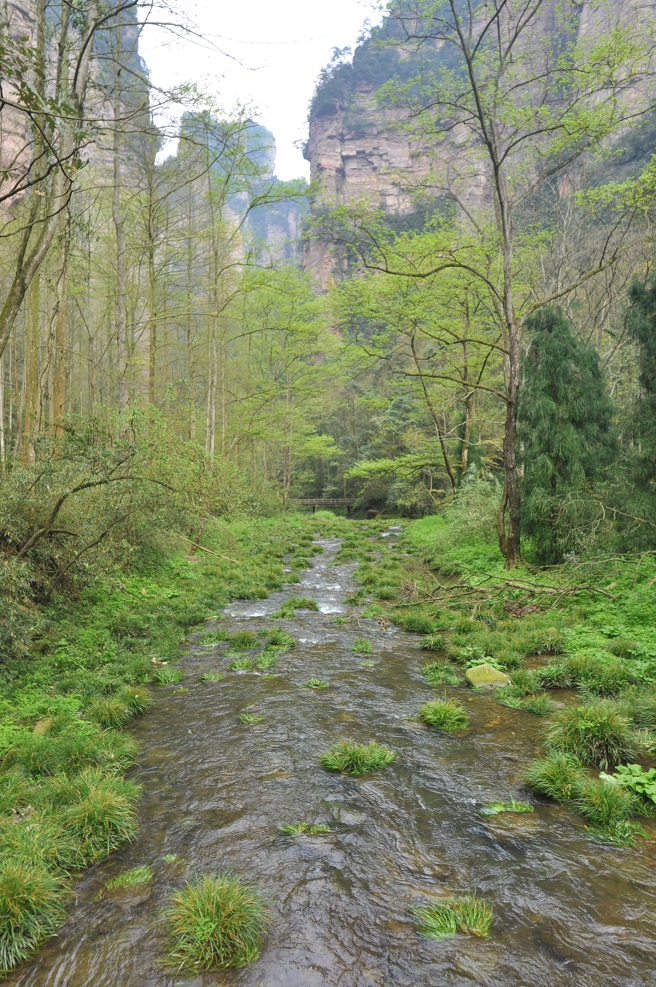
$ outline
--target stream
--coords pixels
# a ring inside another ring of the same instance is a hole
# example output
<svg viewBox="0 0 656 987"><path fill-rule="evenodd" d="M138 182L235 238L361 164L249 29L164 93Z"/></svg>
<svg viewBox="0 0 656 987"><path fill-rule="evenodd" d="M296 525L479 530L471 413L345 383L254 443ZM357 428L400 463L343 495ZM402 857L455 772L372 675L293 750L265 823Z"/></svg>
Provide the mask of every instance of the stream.
<svg viewBox="0 0 656 987"><path fill-rule="evenodd" d="M604 846L587 837L582 821L563 809L537 802L534 814L485 817L479 811L486 802L528 797L519 780L541 733L540 719L502 707L488 694L474 694L463 685L448 688L470 711L471 729L454 737L425 727L416 719L420 706L435 695L420 675L427 656L416 648L420 637L354 615L350 623L334 623L350 610L343 601L356 587L353 564L332 565L340 542L322 538L323 550L301 580L263 601L228 605L220 625L228 631L284 628L299 642L294 650L279 655L273 675L229 671L223 645L207 647L193 634L183 665L185 682L157 690L155 708L132 728L143 752L132 777L143 786L139 834L135 842L85 874L76 884L77 895L61 933L5 982L12 987L204 987L223 984L238 987L531 987L653 987L656 934L656 855L654 842L641 841L634 851ZM228 870L260 885L271 910L271 927L259 961L244 970L181 977L161 962L166 949L159 915L171 892L196 874ZM495 918L490 941L462 936L440 942L419 938L411 911L434 895L475 891L492 903ZM324 772L317 761L333 740L346 736L361 742L378 741L398 752L398 760L383 770L356 780ZM96 898L108 879L139 865L149 865L155 874L152 884ZM315 597L321 612L300 611L285 621L269 619L286 598ZM328 835L288 837L278 827L305 820L331 825ZM351 649L358 636L370 640L374 654L355 655ZM260 725L243 725L238 716L248 708L265 718ZM201 682L209 669L227 673L223 682ZM329 689L302 688L313 676L329 681Z"/></svg>

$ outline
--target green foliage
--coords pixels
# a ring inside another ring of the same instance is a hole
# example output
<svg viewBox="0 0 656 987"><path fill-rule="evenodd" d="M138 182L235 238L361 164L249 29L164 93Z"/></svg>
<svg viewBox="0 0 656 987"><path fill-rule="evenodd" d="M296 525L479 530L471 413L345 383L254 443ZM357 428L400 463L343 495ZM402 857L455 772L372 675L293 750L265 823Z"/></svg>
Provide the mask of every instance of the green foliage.
<svg viewBox="0 0 656 987"><path fill-rule="evenodd" d="M576 797L585 776L581 763L571 754L554 752L547 754L544 758L535 760L527 769L524 775L524 781L527 786L538 795L546 797L558 802L566 802Z"/></svg>
<svg viewBox="0 0 656 987"><path fill-rule="evenodd" d="M154 873L150 867L143 865L122 873L111 879L104 885L104 891L109 892L117 890L125 890L144 885L150 883L153 879Z"/></svg>
<svg viewBox="0 0 656 987"><path fill-rule="evenodd" d="M603 841L623 846L632 846L635 842L635 828L628 819L635 808L635 796L629 791L603 778L597 779L585 779L580 786L574 801L574 809L593 825L593 834Z"/></svg>
<svg viewBox="0 0 656 987"><path fill-rule="evenodd" d="M257 648L259 643L257 634L247 631L241 631L231 635L228 639L230 644L230 648L235 651L246 651Z"/></svg>
<svg viewBox="0 0 656 987"><path fill-rule="evenodd" d="M422 707L419 714L422 721L427 725L447 731L455 731L469 728L469 718L467 712L461 704L454 700L433 700Z"/></svg>
<svg viewBox="0 0 656 987"><path fill-rule="evenodd" d="M481 810L482 814L489 816L494 816L505 813L526 814L534 812L534 808L530 803L512 798L509 802L500 801L488 803Z"/></svg>
<svg viewBox="0 0 656 987"><path fill-rule="evenodd" d="M304 683L303 687L307 688L316 689L326 689L329 687L329 683L322 679L318 678L314 678Z"/></svg>
<svg viewBox="0 0 656 987"><path fill-rule="evenodd" d="M135 808L139 790L136 785L118 778L100 778L90 772L85 772L74 783L78 797L62 810L61 817L65 831L75 842L79 856L79 865L85 866L103 859L116 849L133 838L137 829L137 820Z"/></svg>
<svg viewBox="0 0 656 987"><path fill-rule="evenodd" d="M351 649L355 654L369 654L373 653L373 648L370 642L364 638L357 638L354 643Z"/></svg>
<svg viewBox="0 0 656 987"><path fill-rule="evenodd" d="M241 968L255 961L259 956L268 922L268 914L260 893L254 886L228 874L217 874L198 878L173 895L163 918L171 943L169 958L182 971Z"/></svg>
<svg viewBox="0 0 656 987"><path fill-rule="evenodd" d="M156 685L163 686L177 684L184 679L184 674L181 669L168 666L162 667L156 667L152 674L152 679Z"/></svg>
<svg viewBox="0 0 656 987"><path fill-rule="evenodd" d="M284 825L280 827L281 833L292 836L301 835L322 835L331 832L330 826L323 824L315 824L305 821L300 823Z"/></svg>
<svg viewBox="0 0 656 987"><path fill-rule="evenodd" d="M443 650L445 643L443 635L437 634L427 635L421 642L419 646L421 650L434 651L438 651Z"/></svg>
<svg viewBox="0 0 656 987"><path fill-rule="evenodd" d="M332 745L330 749L321 756L320 763L325 770L357 776L379 769L388 765L397 757L396 753L374 742L365 745L359 744L352 740L344 739Z"/></svg>
<svg viewBox="0 0 656 987"><path fill-rule="evenodd" d="M284 650L292 650L296 645L295 639L289 634L281 628L275 628L266 636L266 647Z"/></svg>
<svg viewBox="0 0 656 987"><path fill-rule="evenodd" d="M629 790L656 804L656 767L645 770L638 764L617 765L613 775L601 774L600 777L605 781Z"/></svg>
<svg viewBox="0 0 656 987"><path fill-rule="evenodd" d="M271 615L272 619L283 619L293 617L297 610L301 610L318 611L318 605L315 599L308 598L291 598L283 603L277 612Z"/></svg>
<svg viewBox="0 0 656 987"><path fill-rule="evenodd" d="M617 445L613 427L613 411L597 350L575 336L566 318L557 310L544 308L525 322L530 344L524 367L524 379L519 407L519 431L524 471L522 486L522 530L531 540L537 561L545 566L560 563L567 553L580 552L589 540L592 521L596 520L596 510L590 509L589 486L615 458Z"/></svg>
<svg viewBox="0 0 656 987"><path fill-rule="evenodd" d="M614 702L603 699L565 709L558 713L547 734L547 740L553 749L576 758L584 764L594 766L605 770L633 757L639 745L629 722Z"/></svg>
<svg viewBox="0 0 656 987"><path fill-rule="evenodd" d="M203 673L200 680L203 682L219 682L224 681L225 675L219 672L208 671L210 672Z"/></svg>
<svg viewBox="0 0 656 987"><path fill-rule="evenodd" d="M482 938L490 937L494 914L492 908L488 903L474 895L454 897L443 899L435 899L432 905L414 910L420 934L428 938L441 940L455 936L458 932Z"/></svg>
<svg viewBox="0 0 656 987"><path fill-rule="evenodd" d="M31 955L38 945L54 934L65 916L64 887L60 878L45 868L17 859L6 859L0 860L0 974L6 974Z"/></svg>
<svg viewBox="0 0 656 987"><path fill-rule="evenodd" d="M459 676L448 661L444 660L425 665L421 671L428 684L433 687L437 687L446 684L456 685L459 680Z"/></svg>
<svg viewBox="0 0 656 987"><path fill-rule="evenodd" d="M229 667L233 671L252 671L254 666L254 660L249 657L244 657L242 658L238 658L232 661Z"/></svg>

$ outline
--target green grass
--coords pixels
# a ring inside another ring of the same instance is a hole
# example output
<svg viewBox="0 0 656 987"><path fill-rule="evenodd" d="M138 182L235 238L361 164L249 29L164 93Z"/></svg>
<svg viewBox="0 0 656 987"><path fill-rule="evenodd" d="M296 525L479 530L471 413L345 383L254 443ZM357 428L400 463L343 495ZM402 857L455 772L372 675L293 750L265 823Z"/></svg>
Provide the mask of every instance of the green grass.
<svg viewBox="0 0 656 987"><path fill-rule="evenodd" d="M277 612L273 613L271 616L272 619L288 619L293 617L297 610L305 610L317 612L319 608L316 600L309 598L302 598L291 598L283 603Z"/></svg>
<svg viewBox="0 0 656 987"><path fill-rule="evenodd" d="M569 754L553 752L532 762L526 770L524 776L524 782L528 788L538 795L543 796L558 802L566 802L575 798L578 794L585 775L582 765L576 758Z"/></svg>
<svg viewBox="0 0 656 987"><path fill-rule="evenodd" d="M231 650L238 652L251 650L258 647L259 643L257 634L247 631L240 631L230 635L229 642Z"/></svg>
<svg viewBox="0 0 656 987"><path fill-rule="evenodd" d="M260 724L264 722L264 716L259 714L251 714L243 712L239 718L241 723L245 725L255 725Z"/></svg>
<svg viewBox="0 0 656 987"><path fill-rule="evenodd" d="M329 688L329 683L322 679L318 678L314 678L309 680L303 684L303 688L318 689L320 690Z"/></svg>
<svg viewBox="0 0 656 987"><path fill-rule="evenodd" d="M119 890L125 890L149 884L153 880L154 874L153 870L145 865L141 865L122 873L111 879L105 885L103 891L108 892Z"/></svg>
<svg viewBox="0 0 656 987"><path fill-rule="evenodd" d="M202 674L200 680L202 682L220 682L225 680L225 675L222 673L214 671L209 671Z"/></svg>
<svg viewBox="0 0 656 987"><path fill-rule="evenodd" d="M623 846L632 846L635 842L635 826L629 819L637 808L635 794L609 780L587 778L580 785L572 806L592 827L592 833L603 841Z"/></svg>
<svg viewBox="0 0 656 987"><path fill-rule="evenodd" d="M444 635L439 634L432 634L423 638L419 646L421 650L432 651L440 651L444 649L445 643Z"/></svg>
<svg viewBox="0 0 656 987"><path fill-rule="evenodd" d="M482 814L488 816L494 816L507 813L526 814L534 812L534 808L530 803L512 798L509 802L499 801L488 803L481 809Z"/></svg>
<svg viewBox="0 0 656 987"><path fill-rule="evenodd" d="M550 714L556 710L556 706L546 693L541 693L536 695L520 696L512 694L512 686L498 691L499 702L503 705L509 708L525 711L537 716L545 716Z"/></svg>
<svg viewBox="0 0 656 987"><path fill-rule="evenodd" d="M369 654L373 653L373 648L370 642L364 638L357 638L353 644L351 649L353 653L360 654Z"/></svg>
<svg viewBox="0 0 656 987"><path fill-rule="evenodd" d="M603 699L565 709L558 714L547 733L547 741L553 749L577 758L584 764L607 770L624 761L634 760L639 745L632 727L628 720L611 700Z"/></svg>
<svg viewBox="0 0 656 987"><path fill-rule="evenodd" d="M426 725L448 731L454 731L469 728L469 718L466 710L456 700L435 700L425 704L421 709L419 713L420 718Z"/></svg>
<svg viewBox="0 0 656 987"><path fill-rule="evenodd" d="M397 757L396 753L374 742L364 745L348 739L342 739L331 746L329 750L322 755L320 759L321 766L326 770L333 772L339 772L354 776L360 776L388 765Z"/></svg>
<svg viewBox="0 0 656 987"><path fill-rule="evenodd" d="M66 888L61 878L47 868L19 859L6 858L0 861L0 974L6 974L29 957L42 942L56 933L58 927L65 917L65 896Z"/></svg>
<svg viewBox="0 0 656 987"><path fill-rule="evenodd" d="M292 650L296 645L295 639L282 628L275 628L267 634L265 643L267 648L283 650Z"/></svg>
<svg viewBox="0 0 656 987"><path fill-rule="evenodd" d="M268 922L268 914L259 889L229 874L206 875L188 884L172 896L169 907L163 914L163 923L170 940L169 960L181 971L186 971L241 968L255 961L259 957Z"/></svg>
<svg viewBox="0 0 656 987"><path fill-rule="evenodd" d="M230 663L230 670L235 671L252 671L254 663L252 658L248 657L241 658L237 658Z"/></svg>
<svg viewBox="0 0 656 987"><path fill-rule="evenodd" d="M305 821L300 823L283 825L280 828L281 833L292 836L301 835L323 835L331 832L331 828L327 825L323 824L315 824Z"/></svg>
<svg viewBox="0 0 656 987"><path fill-rule="evenodd" d="M275 666L277 662L277 652L274 650L265 649L255 660L255 667L257 670L264 671L269 669Z"/></svg>
<svg viewBox="0 0 656 987"><path fill-rule="evenodd" d="M418 924L418 932L426 938L441 940L452 937L459 933L484 938L490 937L494 915L490 905L475 895L454 896L444 899L437 899L428 906L414 909Z"/></svg>
<svg viewBox="0 0 656 987"><path fill-rule="evenodd" d="M459 676L448 661L444 660L425 665L421 671L427 683L432 687L438 687L445 684L456 685L459 681Z"/></svg>
<svg viewBox="0 0 656 987"><path fill-rule="evenodd" d="M168 666L158 667L153 670L152 677L153 682L157 685L162 686L177 684L184 679L184 674L180 669Z"/></svg>

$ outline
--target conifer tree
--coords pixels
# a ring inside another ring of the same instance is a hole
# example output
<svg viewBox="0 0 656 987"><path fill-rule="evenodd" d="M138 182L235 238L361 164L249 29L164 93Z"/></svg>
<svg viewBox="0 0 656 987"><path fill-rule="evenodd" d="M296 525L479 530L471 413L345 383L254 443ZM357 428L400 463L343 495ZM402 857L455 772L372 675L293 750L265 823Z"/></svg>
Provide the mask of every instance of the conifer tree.
<svg viewBox="0 0 656 987"><path fill-rule="evenodd" d="M523 465L521 525L523 533L531 539L537 562L547 565L561 563L566 553L580 550L584 542L591 515L590 495L592 484L614 460L616 448L612 405L596 348L578 338L560 310L545 308L526 321L530 343L524 366L523 390L519 416L520 454Z"/></svg>
<svg viewBox="0 0 656 987"><path fill-rule="evenodd" d="M645 494L656 497L656 275L645 284L634 280L629 293L630 307L627 320L629 334L637 345L640 391L635 403L632 425L634 444L630 460L632 479L637 489Z"/></svg>

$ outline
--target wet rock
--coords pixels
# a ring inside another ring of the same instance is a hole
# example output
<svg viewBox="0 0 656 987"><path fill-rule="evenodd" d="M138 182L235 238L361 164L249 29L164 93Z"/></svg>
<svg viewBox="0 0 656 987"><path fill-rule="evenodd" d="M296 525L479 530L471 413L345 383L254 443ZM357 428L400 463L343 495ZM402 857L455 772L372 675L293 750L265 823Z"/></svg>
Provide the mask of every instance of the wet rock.
<svg viewBox="0 0 656 987"><path fill-rule="evenodd" d="M488 663L484 663L467 669L465 677L468 683L475 688L494 689L506 687L510 685L511 681L507 674L498 670Z"/></svg>

